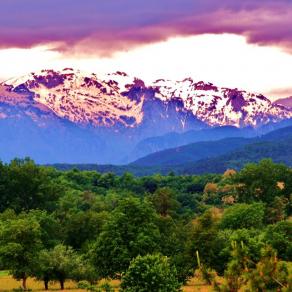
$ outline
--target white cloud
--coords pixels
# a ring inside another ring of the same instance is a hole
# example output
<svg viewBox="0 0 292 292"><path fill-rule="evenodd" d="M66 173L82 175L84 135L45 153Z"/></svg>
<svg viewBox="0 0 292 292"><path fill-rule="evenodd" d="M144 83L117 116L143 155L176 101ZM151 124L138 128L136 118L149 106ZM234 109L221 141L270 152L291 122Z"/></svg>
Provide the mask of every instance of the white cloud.
<svg viewBox="0 0 292 292"><path fill-rule="evenodd" d="M222 35L206 35L172 38L164 42L144 46L124 52L118 52L110 58L101 58L97 56L83 57L63 55L58 52L51 51L44 47L38 47L31 49L16 49L0 50L0 78L5 79L43 69L71 67L78 68L84 71L99 73L105 73L120 70L150 81L160 78L181 79L192 76L195 80L209 81L221 86L236 87L266 94L279 91L279 89L292 88L292 56L276 47L268 47L248 44L243 36L224 34Z"/></svg>

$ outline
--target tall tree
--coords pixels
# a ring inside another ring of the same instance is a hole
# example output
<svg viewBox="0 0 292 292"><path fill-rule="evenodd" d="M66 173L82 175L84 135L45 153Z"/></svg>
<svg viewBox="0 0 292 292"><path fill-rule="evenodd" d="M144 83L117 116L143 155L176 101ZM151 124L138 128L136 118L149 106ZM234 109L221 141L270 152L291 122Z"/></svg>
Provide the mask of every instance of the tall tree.
<svg viewBox="0 0 292 292"><path fill-rule="evenodd" d="M63 190L62 185L56 183L53 178L57 171L50 168L37 166L33 161L27 158L23 160L19 159L14 160L7 166L0 165L0 172L1 176L0 183L0 201L1 199L0 211L3 211L7 208L12 208L18 213L22 211L27 211L31 209L41 209L54 210L56 206L56 203Z"/></svg>
<svg viewBox="0 0 292 292"><path fill-rule="evenodd" d="M110 218L104 227L102 232L98 237L97 241L93 249L93 256L95 259L95 264L101 276L106 277L118 277L120 273L124 272L128 267L131 260L140 254L142 255L159 250L159 245L160 235L159 230L156 224L157 216L151 205L136 198L128 198L121 201L119 205L112 213Z"/></svg>
<svg viewBox="0 0 292 292"><path fill-rule="evenodd" d="M194 264L195 266L195 257L196 251L198 251L202 260L207 265L205 266L217 269L218 265L222 265L218 256L219 251L219 247L216 240L219 230L218 226L219 222L219 218L218 209L213 208L208 210L202 215L193 222L193 228L191 236L191 240L189 248L189 253L193 258Z"/></svg>
<svg viewBox="0 0 292 292"><path fill-rule="evenodd" d="M150 196L150 200L153 204L156 210L160 215L164 217L171 214L179 207L179 204L175 197L173 190L167 187L163 187L165 188L160 188L156 190L154 194Z"/></svg>

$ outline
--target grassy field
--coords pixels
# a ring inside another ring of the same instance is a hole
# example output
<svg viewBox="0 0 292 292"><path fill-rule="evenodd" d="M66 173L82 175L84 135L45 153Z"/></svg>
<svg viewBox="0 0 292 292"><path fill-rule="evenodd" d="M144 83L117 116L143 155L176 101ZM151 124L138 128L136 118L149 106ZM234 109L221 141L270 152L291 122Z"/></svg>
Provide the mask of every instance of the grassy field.
<svg viewBox="0 0 292 292"><path fill-rule="evenodd" d="M5 271L0 271L0 291L2 292L6 291L10 291L21 286L21 282L15 280ZM183 288L183 292L192 292L196 291L201 292L208 292L212 291L211 287L204 284L195 278L190 281L188 285ZM35 291L44 291L43 283L32 279L28 279L27 283L27 287ZM68 291L73 292L83 292L86 290L78 289L76 287L76 283L68 280L65 284L65 288L64 292ZM55 292L59 291L59 284L51 282L49 286L50 290ZM119 281L112 281L111 284L115 287L118 292Z"/></svg>

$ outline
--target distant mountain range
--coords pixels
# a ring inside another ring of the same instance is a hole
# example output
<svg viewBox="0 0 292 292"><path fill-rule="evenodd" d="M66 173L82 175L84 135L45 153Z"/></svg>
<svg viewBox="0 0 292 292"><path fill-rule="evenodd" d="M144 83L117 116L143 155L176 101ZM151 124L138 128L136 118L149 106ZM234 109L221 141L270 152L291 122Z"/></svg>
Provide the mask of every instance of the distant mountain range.
<svg viewBox="0 0 292 292"><path fill-rule="evenodd" d="M161 79L148 84L141 79L133 78L122 72L98 76L94 74L85 74L69 68L60 71L46 70L6 81L0 85L0 159L7 161L15 157L30 156L39 163L104 163L125 164L154 152L199 141L214 141L225 138L238 137L251 138L275 129L284 123L289 123L292 114L292 110L279 103L273 103L263 95L251 93L242 90L217 87L210 83L196 82L190 78L179 81L172 81Z"/></svg>
<svg viewBox="0 0 292 292"><path fill-rule="evenodd" d="M246 163L253 162L257 162L265 158L269 158L278 163L284 163L292 167L292 126L273 131L260 137L250 138L228 138L217 141L199 142L151 154L134 162L127 165L119 166L112 165L80 164L69 165L67 164L55 164L54 166L59 169L64 170L75 168L85 170L96 170L100 172L113 172L120 175L126 172L131 172L140 176L158 173L166 174L173 171L179 174L223 173L227 169L232 168L238 170L242 168Z"/></svg>
<svg viewBox="0 0 292 292"><path fill-rule="evenodd" d="M206 129L198 130L192 130L182 133L177 133L173 132L160 136L153 137L145 139L139 142L131 154L131 159L137 158L137 159L152 153L158 152L163 150L177 147L197 142L210 141L215 141L226 138L234 138L239 137L250 138L260 136L272 131L282 128L287 127L292 125L292 119L288 119L277 123L269 123L260 127L256 128L250 127L239 128L232 126L228 126L214 127Z"/></svg>

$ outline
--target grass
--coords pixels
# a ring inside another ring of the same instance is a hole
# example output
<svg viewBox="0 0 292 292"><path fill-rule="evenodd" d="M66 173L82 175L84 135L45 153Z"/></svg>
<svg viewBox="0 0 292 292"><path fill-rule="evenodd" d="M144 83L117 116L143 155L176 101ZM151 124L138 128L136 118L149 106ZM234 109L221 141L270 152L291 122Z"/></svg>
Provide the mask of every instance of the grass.
<svg viewBox="0 0 292 292"><path fill-rule="evenodd" d="M7 271L0 271L0 277L8 276L9 272Z"/></svg>
<svg viewBox="0 0 292 292"><path fill-rule="evenodd" d="M0 291L2 292L7 291L11 291L14 289L21 287L21 281L17 281L10 276L4 275L3 277L1 273L0 280ZM27 286L28 288L33 290L34 291L43 291L44 287L43 283L30 278L27 281ZM78 290L76 287L76 283L69 281L67 281L65 285L66 290L63 291L68 291L68 290L76 292L81 292L85 291L80 289ZM49 287L51 292L52 291L58 291L59 289L59 284L57 283L50 283Z"/></svg>
<svg viewBox="0 0 292 292"><path fill-rule="evenodd" d="M13 291L11 290L21 287L21 281L17 281L10 276L7 271L0 271L0 292ZM185 292L192 292L196 291L201 292L211 292L212 290L211 286L204 285L201 281L196 278L192 278L186 287L185 285L182 290ZM35 279L29 278L27 282L27 287L33 291L37 291L39 292L43 291L44 287L42 281L36 281ZM65 288L64 292L68 291L73 292L83 292L86 290L78 289L76 283L71 281L66 281ZM55 282L56 283L50 282L49 289L50 287L50 291L56 292L59 291L59 283ZM114 281L110 282L116 289L118 292L119 281Z"/></svg>

